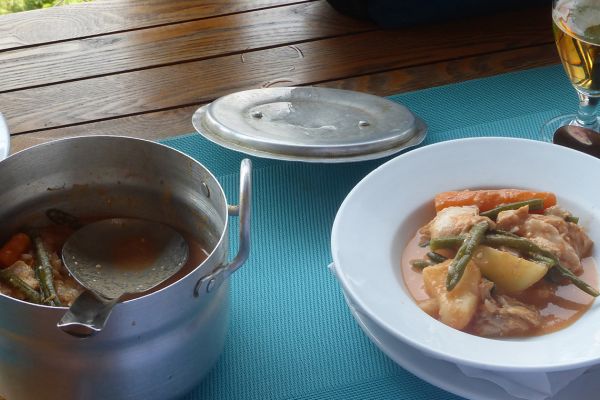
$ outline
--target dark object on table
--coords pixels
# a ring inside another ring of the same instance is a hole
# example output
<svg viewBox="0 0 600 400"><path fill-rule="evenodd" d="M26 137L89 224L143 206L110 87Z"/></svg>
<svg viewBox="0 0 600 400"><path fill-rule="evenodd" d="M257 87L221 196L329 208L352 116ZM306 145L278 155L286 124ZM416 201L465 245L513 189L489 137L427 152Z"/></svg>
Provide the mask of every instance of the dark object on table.
<svg viewBox="0 0 600 400"><path fill-rule="evenodd" d="M434 0L425 1L413 0L327 0L335 9L344 14L361 19L368 19L385 28L397 28L430 23L434 23L481 15L486 15L531 7L547 5L550 16L551 0L532 0L528 1L514 0L507 0L500 2L488 2L477 0L460 0L456 1Z"/></svg>
<svg viewBox="0 0 600 400"><path fill-rule="evenodd" d="M553 143L574 149L596 157L600 158L600 133L586 128L571 125L567 125L559 128L555 133L553 139Z"/></svg>

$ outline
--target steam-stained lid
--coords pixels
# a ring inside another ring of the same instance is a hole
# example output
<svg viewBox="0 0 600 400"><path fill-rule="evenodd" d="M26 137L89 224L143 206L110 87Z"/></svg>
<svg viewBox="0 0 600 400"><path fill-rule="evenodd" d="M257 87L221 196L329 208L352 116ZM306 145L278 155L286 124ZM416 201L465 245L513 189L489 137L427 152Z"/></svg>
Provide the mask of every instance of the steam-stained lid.
<svg viewBox="0 0 600 400"><path fill-rule="evenodd" d="M226 95L197 110L193 117L193 125L201 135L221 146L255 156L275 159L325 163L359 161L384 157L421 142L426 135L427 125L403 105L381 97L353 91L312 87L275 87L249 90Z"/></svg>

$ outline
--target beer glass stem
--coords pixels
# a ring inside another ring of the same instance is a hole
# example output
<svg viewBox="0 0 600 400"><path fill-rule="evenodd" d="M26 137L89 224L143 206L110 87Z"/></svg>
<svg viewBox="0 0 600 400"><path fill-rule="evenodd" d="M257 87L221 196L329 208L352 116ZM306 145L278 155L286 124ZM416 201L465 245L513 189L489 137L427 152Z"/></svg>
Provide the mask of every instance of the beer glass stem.
<svg viewBox="0 0 600 400"><path fill-rule="evenodd" d="M599 130L598 118L596 114L596 110L598 102L598 97L591 97L584 93L578 92L579 100L579 107L575 121L577 125L596 130Z"/></svg>

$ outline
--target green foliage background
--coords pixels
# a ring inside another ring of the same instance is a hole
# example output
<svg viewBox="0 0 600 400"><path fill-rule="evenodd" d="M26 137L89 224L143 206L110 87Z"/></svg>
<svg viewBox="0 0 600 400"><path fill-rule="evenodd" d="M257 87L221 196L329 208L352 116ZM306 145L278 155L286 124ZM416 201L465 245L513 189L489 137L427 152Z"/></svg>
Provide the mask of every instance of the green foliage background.
<svg viewBox="0 0 600 400"><path fill-rule="evenodd" d="M35 9L51 7L57 5L62 5L78 3L91 0L0 0L0 14L5 14Z"/></svg>

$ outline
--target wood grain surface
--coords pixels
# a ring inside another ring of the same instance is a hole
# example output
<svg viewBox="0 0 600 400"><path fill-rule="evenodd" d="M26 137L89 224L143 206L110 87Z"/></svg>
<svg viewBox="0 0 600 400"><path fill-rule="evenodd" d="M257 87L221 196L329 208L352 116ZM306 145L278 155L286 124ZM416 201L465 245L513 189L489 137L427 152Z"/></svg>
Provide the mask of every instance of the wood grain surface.
<svg viewBox="0 0 600 400"><path fill-rule="evenodd" d="M518 71L525 67L532 68L559 62L554 45L547 45L538 47L513 50L437 63L418 66L327 82L318 86L360 91L386 96L407 91L423 89L428 87L454 83L459 80L491 76L501 73ZM131 116L55 129L51 129L27 134L13 135L11 152L23 150L30 146L65 137L97 135L117 135L158 140L193 133L194 129L191 122L191 116L201 104L179 108ZM524 56L532 55L526 65L521 64Z"/></svg>
<svg viewBox="0 0 600 400"><path fill-rule="evenodd" d="M0 17L0 110L6 117L13 136L12 151L18 151L38 143L69 136L111 134L160 139L192 132L191 116L198 107L226 94L245 89L275 86L317 85L355 90L383 96L559 62L552 40L550 15L546 9L535 8L489 16L395 30L383 30L370 23L340 15L323 0L313 1L224 0L211 2L106 0ZM61 21L78 20L87 28L60 33L45 33L34 38L35 31L32 27L36 20L56 18Z"/></svg>
<svg viewBox="0 0 600 400"><path fill-rule="evenodd" d="M209 18L228 14L252 11L289 4L308 2L313 0L217 0L202 1L194 0L94 0L93 2L30 11L0 16L0 50L92 36L169 24L174 24L197 19Z"/></svg>
<svg viewBox="0 0 600 400"><path fill-rule="evenodd" d="M0 92L60 82L192 61L232 54L241 54L245 52L306 41L311 39L332 37L374 29L373 25L342 16L330 8L324 1L268 9L164 26L95 37L0 53L0 67L6 76L0 83Z"/></svg>

